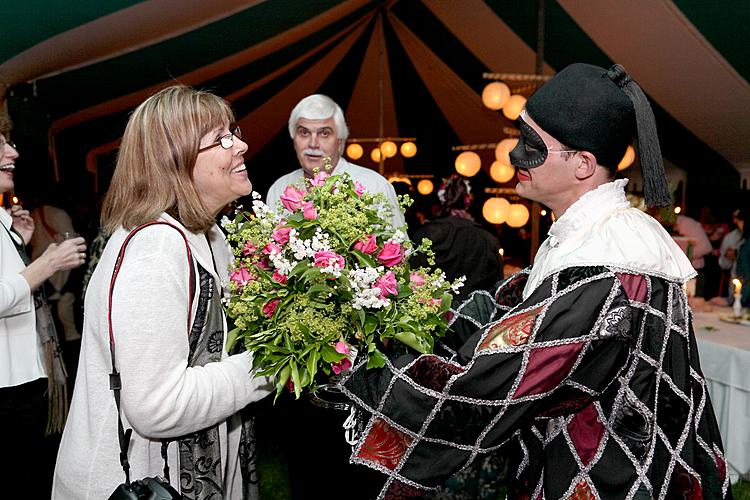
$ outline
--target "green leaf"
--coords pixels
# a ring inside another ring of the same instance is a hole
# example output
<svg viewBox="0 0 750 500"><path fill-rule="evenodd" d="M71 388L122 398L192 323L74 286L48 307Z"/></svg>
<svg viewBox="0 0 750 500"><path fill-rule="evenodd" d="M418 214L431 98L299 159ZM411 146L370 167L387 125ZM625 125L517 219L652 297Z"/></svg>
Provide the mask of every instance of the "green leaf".
<svg viewBox="0 0 750 500"><path fill-rule="evenodd" d="M367 369L376 368L381 368L385 366L386 358L379 350L375 349L374 351L370 353L368 358Z"/></svg>
<svg viewBox="0 0 750 500"><path fill-rule="evenodd" d="M425 353L428 351L420 340L414 333L405 331L401 331L394 334L394 337L401 342L406 345L421 353Z"/></svg>
<svg viewBox="0 0 750 500"><path fill-rule="evenodd" d="M324 345L321 351L322 359L327 363L334 363L339 361L345 357L345 355L336 351L332 346L328 345Z"/></svg>
<svg viewBox="0 0 750 500"><path fill-rule="evenodd" d="M226 349L228 353L232 350L236 343L240 333L240 328L234 328L227 333L226 342Z"/></svg>
<svg viewBox="0 0 750 500"><path fill-rule="evenodd" d="M285 366L279 374L275 384L276 390L276 395L274 399L274 404L278 395L282 392L285 387L290 375L291 371L290 366Z"/></svg>
<svg viewBox="0 0 750 500"><path fill-rule="evenodd" d="M374 332L377 327L379 323L378 318L372 315L368 314L366 317L364 328L365 334L368 335Z"/></svg>
<svg viewBox="0 0 750 500"><path fill-rule="evenodd" d="M318 294L324 294L326 297L329 293L333 293L334 289L326 285L320 284L316 284L309 287L308 292L309 295Z"/></svg>
<svg viewBox="0 0 750 500"><path fill-rule="evenodd" d="M295 399L299 399L301 392L301 388L300 377L298 369L296 362L292 360L290 361L291 373L291 377L294 385Z"/></svg>

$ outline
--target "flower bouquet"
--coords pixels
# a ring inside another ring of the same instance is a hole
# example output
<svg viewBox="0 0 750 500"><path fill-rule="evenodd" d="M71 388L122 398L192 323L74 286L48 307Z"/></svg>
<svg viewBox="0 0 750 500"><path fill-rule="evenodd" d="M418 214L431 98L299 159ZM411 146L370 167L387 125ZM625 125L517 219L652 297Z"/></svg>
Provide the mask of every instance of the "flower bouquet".
<svg viewBox="0 0 750 500"><path fill-rule="evenodd" d="M382 347L394 339L421 353L432 352L435 338L444 335L453 292L462 284L462 279L450 284L440 270L410 269L408 258L414 251L424 252L431 258L430 242L426 239L415 249L405 234L405 228L393 228L389 222L392 209L382 194L370 194L347 174L330 176L321 171L302 185L288 185L281 198L282 206L275 210L263 203L257 193L253 193L253 213L238 211L233 221L223 220L235 258L229 285L228 313L236 326L229 334L228 349L239 339L254 355L254 363L263 374L276 376L277 395L287 386L298 398L305 387L314 392L324 373L329 376L349 369L357 352L367 356L368 368L384 366L385 360ZM408 196L400 199L402 206L410 203Z"/></svg>

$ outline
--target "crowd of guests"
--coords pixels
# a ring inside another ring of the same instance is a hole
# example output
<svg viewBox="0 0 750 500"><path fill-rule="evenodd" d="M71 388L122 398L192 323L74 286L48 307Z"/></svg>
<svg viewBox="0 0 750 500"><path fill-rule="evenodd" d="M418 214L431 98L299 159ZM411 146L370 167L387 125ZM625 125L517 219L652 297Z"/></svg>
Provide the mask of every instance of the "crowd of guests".
<svg viewBox="0 0 750 500"><path fill-rule="evenodd" d="M250 352L224 350L228 326L221 303L231 256L216 218L226 206L253 191L243 156L247 149L228 102L210 93L174 85L151 96L132 113L124 133L113 178L102 207L102 230L91 245L82 318L75 305L71 271L86 262L86 247L68 214L53 202L40 203L32 213L18 206L0 211L2 264L0 318L0 432L18 453L2 455L1 469L33 482L32 498L103 499L132 479L163 476L163 487L187 498L259 498L256 427L263 426L283 441L294 498L308 498L311 485L334 473L337 488L359 498L416 496L420 487L441 487L453 499L475 482L474 498L495 490L506 462L488 459L468 467L477 456L492 458L501 444L512 441L527 456L509 478L514 496L529 497L540 492L591 495L592 489L625 488L633 498L649 498L667 490L685 495L697 492L689 477L705 475L704 498L728 497L720 470L721 446L710 404L694 409L692 399L680 425L655 421L660 383L638 359L656 359L644 350L655 341L636 326L648 316L631 303L646 300L645 294L669 289L672 302L649 307L674 310L686 307L678 290L698 270L703 297L731 297L728 277L750 275L750 245L744 245L744 209L733 213L733 231L706 212L699 222L679 215L673 231L691 239L684 256L654 220L629 206L614 167L634 134L644 147L644 177L664 177L660 156L648 153L657 137L641 133L645 97L623 69L575 65L552 80L520 116L521 140L510 156L518 170L519 194L552 208L559 217L531 268L502 283L503 265L498 238L475 221L469 210L474 200L469 181L456 175L442 181L435 210L427 216L410 218L412 239L431 238L438 266L452 279L467 276L452 322L458 339L445 357L393 358L380 373L354 369L344 388L365 420L353 458L340 430L346 416L283 398L267 420L256 420L251 407L274 390L274 380L255 374ZM275 205L286 186L325 168L349 176L397 205L395 187L376 172L348 162L342 155L348 131L341 107L324 95L312 95L299 102L289 116L289 133L300 167L282 176L268 191L266 202ZM575 435L560 438L545 422L575 422L597 434L586 460L598 453L618 472L612 476L581 463L555 465L544 473L543 461L574 448ZM709 462L703 447L679 462L689 484L669 485L669 447L658 460L645 457L645 440L656 440L655 426L670 434L690 427L681 440L715 450ZM17 151L10 139L10 120L0 116L0 192L11 193ZM553 347L564 361L554 368L539 368L542 379L521 386L514 378L532 365L528 352ZM48 434L62 432L54 475L40 468L32 453ZM72 398L65 391L69 377L59 339L81 346ZM556 118L562 96L584 116L606 118L575 124ZM374 451L383 435L413 443L389 458ZM650 239L654 253L619 254L628 238ZM437 441L414 429L415 414L436 422ZM696 364L682 348L672 349L669 368ZM654 183L646 202L657 207L667 204L664 186ZM697 395L705 385L699 376L676 390ZM532 339L529 323L543 309L550 311ZM610 434L630 456L605 447ZM636 461L643 459L656 477L647 480ZM386 380L411 377L409 383L392 389ZM402 227L405 215L395 209L392 225ZM457 374L456 393L445 381ZM503 395L484 407L488 393ZM594 321L607 315L607 329ZM525 389L522 405L513 399Z"/></svg>

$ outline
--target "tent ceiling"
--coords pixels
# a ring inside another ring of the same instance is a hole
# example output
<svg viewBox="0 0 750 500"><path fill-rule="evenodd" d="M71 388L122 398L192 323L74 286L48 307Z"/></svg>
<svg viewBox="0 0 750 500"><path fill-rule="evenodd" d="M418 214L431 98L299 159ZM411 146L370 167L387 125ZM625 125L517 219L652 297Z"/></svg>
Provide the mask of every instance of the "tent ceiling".
<svg viewBox="0 0 750 500"><path fill-rule="evenodd" d="M0 14L6 38L0 48L0 79L8 88L10 111L20 114L41 111L45 118L36 123L66 171L82 171L87 153L111 150L122 131L128 112L154 90L175 80L212 89L231 101L250 140L250 162L275 165L259 173L259 187L267 186L276 176L295 167L285 123L292 106L308 93L327 92L345 108L353 136L370 137L381 134L380 87L383 91L382 133L418 137L419 155L390 165L391 169L442 175L451 169L454 145L497 141L508 121L482 107L479 98L484 84L483 71L531 73L535 65L536 3L523 0L386 0L223 0L212 2L193 0L72 0L65 2L30 0L4 2ZM616 1L549 0L546 4L545 73L550 74L572 62L583 61L606 66L615 61L623 63L654 101L665 157L687 170L711 166L736 177L733 167L750 167L750 59L747 27L750 22L750 4L745 0L726 0L719 5L699 0L652 0Z"/></svg>

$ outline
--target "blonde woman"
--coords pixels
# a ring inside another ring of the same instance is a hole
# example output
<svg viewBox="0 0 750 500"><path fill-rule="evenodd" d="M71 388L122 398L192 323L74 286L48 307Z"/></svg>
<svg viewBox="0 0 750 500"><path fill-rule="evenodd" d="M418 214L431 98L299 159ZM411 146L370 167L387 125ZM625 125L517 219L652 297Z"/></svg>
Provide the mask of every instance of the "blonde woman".
<svg viewBox="0 0 750 500"><path fill-rule="evenodd" d="M217 96L178 85L162 90L135 109L125 130L114 175L102 211L102 224L111 235L86 291L82 349L71 410L57 457L53 499L106 499L125 478L119 459L117 408L108 382L111 369L108 314L109 289L117 256L128 233L137 226L155 220L176 226L184 235L167 225L153 225L139 231L128 243L111 297L111 323L115 345L115 364L121 378L121 415L124 429L133 428L128 455L131 479L163 475L162 440L174 441L166 447L172 486L186 498L244 498L257 495L257 478L246 458L254 442L251 422L242 422L238 411L269 393L273 385L264 377L253 377L249 352L230 355L225 351L226 322L220 302L231 256L223 236L213 220L224 206L252 190L242 155L247 150L228 104ZM194 278L191 282L185 241L191 252Z"/></svg>

